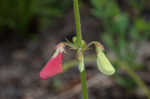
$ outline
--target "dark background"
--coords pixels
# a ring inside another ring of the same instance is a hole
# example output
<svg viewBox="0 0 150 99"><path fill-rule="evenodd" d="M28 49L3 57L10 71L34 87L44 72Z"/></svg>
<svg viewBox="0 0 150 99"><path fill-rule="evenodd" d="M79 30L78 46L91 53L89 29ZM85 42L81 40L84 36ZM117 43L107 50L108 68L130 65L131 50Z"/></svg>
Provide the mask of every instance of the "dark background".
<svg viewBox="0 0 150 99"><path fill-rule="evenodd" d="M76 66L59 75L53 77L46 81L40 80L39 73L41 69L53 54L56 44L66 39L71 40L75 33L74 15L73 13L72 0L0 0L0 99L82 99L79 70ZM88 43L91 41L100 41L104 45L106 54L116 69L116 73L112 76L106 76L97 70L96 63L92 57L96 53L93 49L85 53L87 57L91 57L92 59L86 63L87 77L89 99L147 99L148 95L150 98L150 93L149 89L150 85L150 40L150 0L80 0L80 8L81 20L83 39ZM64 53L63 62L64 64L71 62L68 66L72 66L75 64L71 61L74 60L76 55L75 52L69 50L65 55Z"/></svg>

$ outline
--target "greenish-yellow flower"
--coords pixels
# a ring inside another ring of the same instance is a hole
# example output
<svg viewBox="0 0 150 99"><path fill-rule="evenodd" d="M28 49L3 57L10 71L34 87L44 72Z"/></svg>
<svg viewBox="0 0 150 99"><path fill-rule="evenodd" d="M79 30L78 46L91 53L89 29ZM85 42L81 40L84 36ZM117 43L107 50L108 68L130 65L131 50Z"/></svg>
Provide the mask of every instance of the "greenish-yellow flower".
<svg viewBox="0 0 150 99"><path fill-rule="evenodd" d="M105 55L101 48L102 47L96 46L97 56L97 63L98 69L102 72L107 75L113 75L111 74L115 73L115 69L114 68L110 62Z"/></svg>

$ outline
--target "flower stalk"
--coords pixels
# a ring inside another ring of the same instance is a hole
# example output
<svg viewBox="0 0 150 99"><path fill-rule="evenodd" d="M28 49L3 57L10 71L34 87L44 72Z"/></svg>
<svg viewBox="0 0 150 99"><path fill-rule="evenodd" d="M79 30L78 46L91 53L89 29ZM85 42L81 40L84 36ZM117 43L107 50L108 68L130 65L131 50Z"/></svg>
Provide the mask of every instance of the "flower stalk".
<svg viewBox="0 0 150 99"><path fill-rule="evenodd" d="M79 9L78 0L74 0L73 4L74 6L74 14L75 18L76 32L78 45L81 49L82 36L81 31L80 17Z"/></svg>
<svg viewBox="0 0 150 99"><path fill-rule="evenodd" d="M78 46L78 50L80 54L81 52L81 56L78 56L82 58L79 58L78 63L79 61L80 71L81 81L82 89L83 99L88 99L87 89L86 82L86 73L84 67L85 69L83 62L84 61L82 49L82 36L81 31L80 16L79 9L78 0L74 0L73 4L74 6L74 13L75 19L76 31Z"/></svg>

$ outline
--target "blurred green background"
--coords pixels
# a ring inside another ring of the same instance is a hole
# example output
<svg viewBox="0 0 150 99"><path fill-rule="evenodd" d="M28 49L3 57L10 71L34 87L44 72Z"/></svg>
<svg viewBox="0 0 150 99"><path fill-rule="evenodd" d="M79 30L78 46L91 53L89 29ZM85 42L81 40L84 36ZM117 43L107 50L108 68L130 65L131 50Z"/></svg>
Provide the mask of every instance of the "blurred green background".
<svg viewBox="0 0 150 99"><path fill-rule="evenodd" d="M75 33L74 18L72 0L0 0L0 75L0 95L1 99L57 99L61 97L61 99L81 99L80 91L78 87L80 78L77 68L72 68L64 73L46 81L42 81L38 78L39 71L52 54L57 43L66 39L71 40ZM100 41L104 46L108 57L112 62L115 67L117 72L112 77L107 77L102 74L101 73L103 82L99 81L97 82L99 87L92 85L89 89L89 99L150 99L150 81L149 77L150 73L150 6L150 0L79 0L80 2L81 23L83 31L83 38L88 42L95 40ZM96 68L93 55L95 53L93 52L87 52L87 58L86 62L88 82L93 82L98 80L93 80L99 72ZM75 52L68 51L64 58L64 67L69 68L76 65L76 61L74 61ZM100 84L107 81L111 84L106 85ZM74 91L75 88L79 90Z"/></svg>

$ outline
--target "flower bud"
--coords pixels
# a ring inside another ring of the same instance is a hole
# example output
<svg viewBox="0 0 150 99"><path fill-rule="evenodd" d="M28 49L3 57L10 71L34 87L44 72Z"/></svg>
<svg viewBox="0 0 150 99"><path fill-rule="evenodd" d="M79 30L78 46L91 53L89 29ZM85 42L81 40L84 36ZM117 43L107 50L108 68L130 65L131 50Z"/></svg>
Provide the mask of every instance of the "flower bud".
<svg viewBox="0 0 150 99"><path fill-rule="evenodd" d="M103 51L104 47L103 49L103 46L99 43L94 44L96 45L97 59L97 63L98 69L102 72L107 75L112 75L115 71L114 67L112 65L105 55Z"/></svg>

